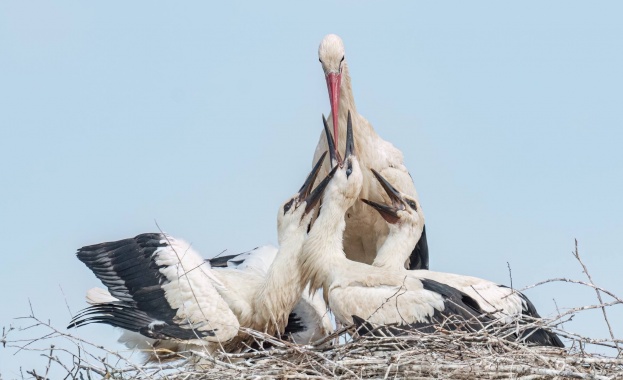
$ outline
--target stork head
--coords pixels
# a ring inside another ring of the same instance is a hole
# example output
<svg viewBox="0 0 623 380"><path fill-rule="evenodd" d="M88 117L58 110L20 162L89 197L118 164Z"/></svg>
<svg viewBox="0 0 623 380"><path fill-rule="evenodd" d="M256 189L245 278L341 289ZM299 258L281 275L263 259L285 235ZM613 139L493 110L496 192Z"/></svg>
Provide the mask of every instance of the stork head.
<svg viewBox="0 0 623 380"><path fill-rule="evenodd" d="M423 229L424 223L424 217L418 201L411 197L399 191L375 170L371 169L374 175L385 191L389 198L389 204L383 204L374 202L363 198L362 201L377 210L382 217L392 226L401 226L403 225L416 228Z"/></svg>
<svg viewBox="0 0 623 380"><path fill-rule="evenodd" d="M345 63L345 54L344 45L340 37L334 34L329 34L324 37L319 46L318 53L320 62L324 72L329 94L333 124L333 131L337 146L339 104L340 94L340 90L342 75L342 68Z"/></svg>
<svg viewBox="0 0 623 380"><path fill-rule="evenodd" d="M349 112L347 120L347 125L346 148L343 160L337 160L339 163L334 168L335 173L325 191L324 200L331 202L338 202L345 211L353 205L358 198L363 185L363 175L355 151L353 134L351 117Z"/></svg>
<svg viewBox="0 0 623 380"><path fill-rule="evenodd" d="M326 154L326 151L320 158L297 193L289 199L279 208L277 221L279 240L289 231L298 229L300 227L307 229L313 215L313 210L320 200L331 178L335 174L335 169L332 171L312 190L314 183L319 172Z"/></svg>

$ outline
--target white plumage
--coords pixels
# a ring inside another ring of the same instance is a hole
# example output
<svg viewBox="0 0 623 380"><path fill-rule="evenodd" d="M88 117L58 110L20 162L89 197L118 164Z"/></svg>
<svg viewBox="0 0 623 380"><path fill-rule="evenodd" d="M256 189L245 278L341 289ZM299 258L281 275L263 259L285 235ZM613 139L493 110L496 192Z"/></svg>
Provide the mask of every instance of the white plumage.
<svg viewBox="0 0 623 380"><path fill-rule="evenodd" d="M290 314L288 320L288 324L285 329L285 335L294 342L300 344L307 344L322 338L332 332L333 328L326 304L319 293L311 294L307 288L303 290L299 300ZM244 253L227 257L226 265L228 269L234 269L239 271L243 271L263 277L267 276L269 270L279 251L277 247L270 245L265 245ZM295 274L298 273L297 267L293 268Z"/></svg>
<svg viewBox="0 0 623 380"><path fill-rule="evenodd" d="M211 330L214 335L202 338L211 342L222 342L233 338L238 332L240 325L236 316L220 295L227 289L203 258L186 242L168 236L159 242L164 245L157 248L152 255L153 262L159 267L159 271L166 279L162 286L166 300L169 306L177 311L173 321L182 328L198 331Z"/></svg>

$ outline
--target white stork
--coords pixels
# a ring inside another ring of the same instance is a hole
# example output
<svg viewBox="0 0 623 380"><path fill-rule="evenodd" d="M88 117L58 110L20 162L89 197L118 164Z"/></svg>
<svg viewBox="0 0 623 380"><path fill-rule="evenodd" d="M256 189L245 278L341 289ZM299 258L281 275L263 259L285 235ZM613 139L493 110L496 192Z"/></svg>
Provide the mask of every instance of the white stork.
<svg viewBox="0 0 623 380"><path fill-rule="evenodd" d="M360 197L382 202L384 193L367 169L375 169L397 186L400 190L418 200L417 193L411 177L404 163L402 152L390 143L382 139L367 120L358 113L354 100L343 41L337 35L329 34L320 43L318 54L326 79L331 107L330 119L333 125L333 134L337 148L344 147L345 127L348 113L351 111L355 142L358 148L358 158L360 165L364 168L363 181ZM377 214L357 201L348 211L344 241L344 249L349 259L370 264L374 261L377 251L384 241L388 233L387 225ZM410 269L428 269L428 249L425 228L422 236L409 255L394 258L397 267L406 267ZM314 163L327 149L327 140L324 134L321 136L314 155ZM330 166L325 164L324 173L329 171Z"/></svg>
<svg viewBox="0 0 623 380"><path fill-rule="evenodd" d="M186 243L161 233L141 234L134 238L88 246L79 249L77 255L108 288L108 292L102 289L89 291L88 299L93 305L74 317L68 327L75 327L94 322L109 324L151 338L153 359L158 358L158 348L179 352L193 346L201 346L211 352L219 347L231 352L241 349L250 338L238 330L241 326L265 332L272 335L285 333L290 313L299 300L304 286L300 283L297 262L315 206L320 199L332 172L311 192L324 156L318 162L299 191L280 207L277 218L279 250L266 272L232 268L213 268ZM138 345L134 335L128 335L128 345ZM149 348L145 343L139 343L137 348Z"/></svg>
<svg viewBox="0 0 623 380"><path fill-rule="evenodd" d="M422 279L432 280L459 290L475 300L481 310L506 323L528 316L530 319L541 318L531 301L523 294L503 285L499 285L490 281L470 276L424 270L412 270L409 275ZM399 191L376 171L372 170L373 174L384 189L390 201L389 204L382 204L364 199L362 201L376 209L389 225L389 233L388 237L378 253L374 264L389 262L395 257L407 254L415 243L422 227L422 219L419 213L419 202L413 198ZM563 343L555 334L543 329L529 329L522 332L519 338L534 344L564 347ZM389 263L385 268L394 268Z"/></svg>
<svg viewBox="0 0 623 380"><path fill-rule="evenodd" d="M304 285L309 281L311 292L323 288L324 297L337 320L344 325L362 318L376 324L395 324L416 327L428 326L432 323L442 322L445 317L461 317L470 328L479 328L480 323L489 321L479 304L467 294L453 287L433 279L418 277L415 273L427 271L412 271L401 268L376 267L348 260L342 247L342 236L346 228L345 213L358 199L363 183L363 176L357 157L354 153L352 126L347 122L346 151L344 160L338 168L326 189L323 198L322 209L305 242L300 260L303 276L301 280ZM416 240L420 238L424 224L424 215L414 201L413 213L412 238ZM391 235L385 242L390 245L403 244L405 239L394 239ZM462 328L462 323L445 327Z"/></svg>

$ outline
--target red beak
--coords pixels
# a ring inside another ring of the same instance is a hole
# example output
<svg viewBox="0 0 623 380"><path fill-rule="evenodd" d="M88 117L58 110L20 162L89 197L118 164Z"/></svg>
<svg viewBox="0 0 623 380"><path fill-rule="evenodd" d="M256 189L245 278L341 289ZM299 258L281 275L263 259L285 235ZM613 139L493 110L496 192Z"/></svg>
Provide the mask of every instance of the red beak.
<svg viewBox="0 0 623 380"><path fill-rule="evenodd" d="M340 90L341 80L341 73L330 73L326 75L326 80L330 99L332 120L333 122L333 133L335 145L336 150L339 149L338 140L338 131L339 109Z"/></svg>

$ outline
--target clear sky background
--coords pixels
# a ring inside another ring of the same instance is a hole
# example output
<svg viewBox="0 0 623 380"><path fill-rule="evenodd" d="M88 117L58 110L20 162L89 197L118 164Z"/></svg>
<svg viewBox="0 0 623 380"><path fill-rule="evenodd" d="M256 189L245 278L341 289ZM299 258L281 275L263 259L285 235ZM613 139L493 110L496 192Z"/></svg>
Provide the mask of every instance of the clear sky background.
<svg viewBox="0 0 623 380"><path fill-rule="evenodd" d="M56 2L2 1L0 5L0 231L2 242L0 326L26 324L13 318L29 314L29 299L37 315L63 329L74 312L85 307L85 290L101 284L74 255L78 247L157 231L156 221L164 231L189 241L206 257L247 250L266 243L275 243L277 207L299 187L308 172L321 128L321 113L330 113L326 87L316 48L326 33L336 33L344 39L358 111L371 122L379 134L402 150L415 182L426 217L432 269L473 275L510 285L507 263L512 267L513 287L520 288L549 278L566 277L584 280L580 265L571 256L575 237L595 282L623 297L623 230L623 5L617 2L529 1L514 4L495 2L218 2ZM525 292L545 317L566 308L596 303L594 292L574 284L545 285ZM20 367L45 368L44 359L0 346L1 378L18 377ZM597 338L609 336L600 312L585 312L564 327ZM72 332L115 349L117 332L105 325L92 325ZM623 337L623 305L610 309L616 336Z"/></svg>

